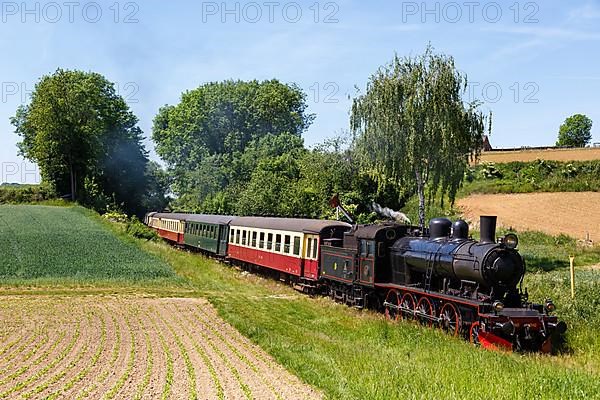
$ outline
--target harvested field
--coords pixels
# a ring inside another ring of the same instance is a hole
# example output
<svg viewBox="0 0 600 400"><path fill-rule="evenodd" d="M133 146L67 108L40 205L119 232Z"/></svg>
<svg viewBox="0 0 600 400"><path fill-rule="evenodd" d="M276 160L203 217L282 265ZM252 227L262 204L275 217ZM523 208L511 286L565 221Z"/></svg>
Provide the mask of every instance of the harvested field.
<svg viewBox="0 0 600 400"><path fill-rule="evenodd" d="M481 156L480 162L484 162L505 163L517 161L525 162L534 161L538 159L560 161L581 161L600 160L600 148L585 148L583 149L561 149L539 150L534 150L485 152Z"/></svg>
<svg viewBox="0 0 600 400"><path fill-rule="evenodd" d="M458 206L469 220L477 222L480 215L497 215L499 225L506 227L512 227L518 230L535 230L554 235L565 234L578 239L585 239L588 232L594 243L600 243L600 193L592 192L562 193L553 193L497 194L487 195L472 195L457 201Z"/></svg>
<svg viewBox="0 0 600 400"><path fill-rule="evenodd" d="M163 299L132 297L83 296L77 297L32 296L0 296L0 399L14 398L131 399L306 399L320 398L320 394L303 384L222 320L204 299Z"/></svg>

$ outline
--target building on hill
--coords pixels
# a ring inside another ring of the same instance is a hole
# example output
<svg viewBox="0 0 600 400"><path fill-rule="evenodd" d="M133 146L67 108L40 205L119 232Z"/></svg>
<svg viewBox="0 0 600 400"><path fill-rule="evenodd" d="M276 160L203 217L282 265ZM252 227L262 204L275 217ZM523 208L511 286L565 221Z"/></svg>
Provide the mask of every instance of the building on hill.
<svg viewBox="0 0 600 400"><path fill-rule="evenodd" d="M483 151L492 151L493 149L493 148L490 143L489 138L486 134L484 137L483 146Z"/></svg>

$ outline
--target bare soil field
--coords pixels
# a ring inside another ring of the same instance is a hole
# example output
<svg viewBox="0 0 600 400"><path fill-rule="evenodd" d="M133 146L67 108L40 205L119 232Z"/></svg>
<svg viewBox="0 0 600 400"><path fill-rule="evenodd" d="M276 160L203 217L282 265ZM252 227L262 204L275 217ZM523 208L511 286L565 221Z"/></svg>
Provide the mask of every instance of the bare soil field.
<svg viewBox="0 0 600 400"><path fill-rule="evenodd" d="M563 149L535 150L486 152L482 153L479 163L484 162L505 163L517 161L525 162L534 161L538 159L560 161L581 161L600 160L600 148L586 148L582 149Z"/></svg>
<svg viewBox="0 0 600 400"><path fill-rule="evenodd" d="M221 319L204 299L164 299L132 297L93 296L74 297L38 296L0 296L0 399L54 399L58 398L81 399L307 399L321 398L320 394L302 383Z"/></svg>
<svg viewBox="0 0 600 400"><path fill-rule="evenodd" d="M457 205L469 220L477 223L480 215L497 215L499 225L506 227L512 227L519 230L535 230L554 235L565 234L578 239L586 239L587 233L595 243L600 243L600 193L594 192L584 192L562 193L553 193L500 194L484 195L473 195L457 201Z"/></svg>

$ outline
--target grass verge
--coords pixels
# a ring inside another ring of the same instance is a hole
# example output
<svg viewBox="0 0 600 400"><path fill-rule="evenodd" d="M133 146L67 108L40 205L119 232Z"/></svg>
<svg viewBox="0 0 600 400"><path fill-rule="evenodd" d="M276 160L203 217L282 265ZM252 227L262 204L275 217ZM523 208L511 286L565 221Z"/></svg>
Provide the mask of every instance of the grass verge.
<svg viewBox="0 0 600 400"><path fill-rule="evenodd" d="M353 310L322 298L311 299L275 282L245 274L194 254L175 250L161 243L143 243L146 249L174 267L177 272L191 281L198 290L197 295L207 297L225 320L268 352L279 362L306 382L322 390L330 399L383 399L399 397L461 399L481 396L484 381L486 398L592 398L600 396L599 361L589 354L597 354L598 342L590 343L591 348L574 348L572 354L556 357L494 353L475 348L461 340L448 337L440 332L408 323L390 324L378 314ZM569 320L577 318L576 312L569 312L567 322L575 327L575 335L586 329L598 333L597 329ZM555 289L564 292L565 288L548 285L542 275L543 284L532 279L542 290ZM553 293L559 307L565 305L562 296ZM542 296L533 291L532 296Z"/></svg>

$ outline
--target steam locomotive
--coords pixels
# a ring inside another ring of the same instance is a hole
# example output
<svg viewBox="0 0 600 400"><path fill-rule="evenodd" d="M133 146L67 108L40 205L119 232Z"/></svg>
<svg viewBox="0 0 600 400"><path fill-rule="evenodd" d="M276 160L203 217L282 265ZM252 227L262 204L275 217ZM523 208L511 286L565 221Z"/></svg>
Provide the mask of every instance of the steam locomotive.
<svg viewBox="0 0 600 400"><path fill-rule="evenodd" d="M461 220L454 222L444 218L431 219L428 231L420 232L418 228L395 224L359 226L345 234L343 241L333 239L326 242L322 249L322 279L329 281L328 288L330 297L361 307L368 306L382 308L389 320L414 319L426 325L437 326L454 335L462 335L487 348L500 348L528 351L550 352L559 345L566 330L566 324L550 314L557 308L549 298L544 304L533 304L528 301L528 293L521 290L525 269L524 260L517 251L518 239L515 234L509 234L496 241L496 217L482 216L480 221L481 237L479 242L470 238L468 224Z"/></svg>
<svg viewBox="0 0 600 400"><path fill-rule="evenodd" d="M496 217L483 216L480 221L481 239L477 241L470 238L468 224L461 220L454 222L444 218L433 219L425 230L405 224L389 223L366 225L352 225L336 221L159 213L148 213L144 221L164 238L179 245L197 249L245 268L262 270L292 284L295 289L312 294L325 294L336 300L358 308L368 307L382 310L389 320L410 319L426 325L438 327L453 335L461 335L487 348L551 352L562 342L567 325L552 314L556 307L549 298L544 304L532 304L521 288L526 264L517 249L519 239L512 233L496 240Z"/></svg>

